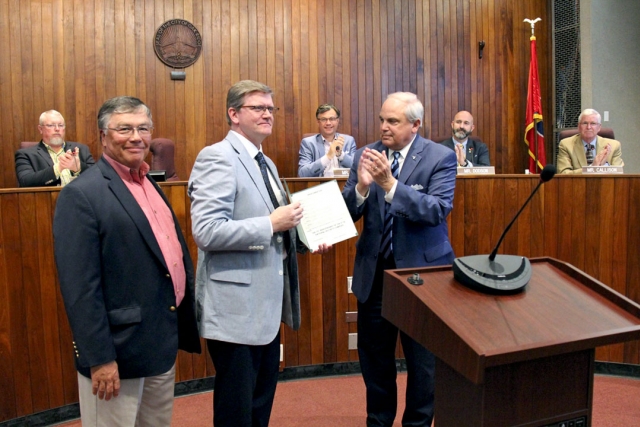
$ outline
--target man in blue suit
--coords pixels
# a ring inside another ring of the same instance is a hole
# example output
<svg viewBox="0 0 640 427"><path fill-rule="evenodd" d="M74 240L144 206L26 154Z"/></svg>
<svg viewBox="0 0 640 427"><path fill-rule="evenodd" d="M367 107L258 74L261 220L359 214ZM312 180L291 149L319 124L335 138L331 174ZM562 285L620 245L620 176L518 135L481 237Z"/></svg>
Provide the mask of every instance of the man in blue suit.
<svg viewBox="0 0 640 427"><path fill-rule="evenodd" d="M396 415L397 401L395 351L398 329L381 316L384 269L430 266L451 264L454 256L448 237L446 218L452 208L456 173L456 156L452 150L419 136L418 131L422 124L424 108L414 93L395 93L388 96L381 109L380 116L381 139L357 151L349 177L343 191L343 195L354 222L363 217L363 231L357 243L352 288L358 300L358 349L361 368L367 391L367 426L392 426ZM405 411L402 420L403 426L431 426L434 409L434 355L404 333L399 332L406 360L408 374Z"/></svg>
<svg viewBox="0 0 640 427"><path fill-rule="evenodd" d="M329 104L323 104L318 107L316 114L320 133L302 139L299 154L299 162L298 177L334 177L333 170L337 168L351 168L353 161L353 156L356 150L356 144L354 138L349 135L336 133L340 118L340 111L336 106Z"/></svg>
<svg viewBox="0 0 640 427"><path fill-rule="evenodd" d="M174 395L176 357L179 348L190 352L201 352L194 307L194 281L193 266L182 231L167 199L148 173L150 167L144 160L149 151L153 123L150 109L137 98L123 96L111 99L104 103L97 115L103 154L98 163L62 189L57 201L53 225L55 256L61 291L72 332L78 378L80 410L83 426L170 426Z"/></svg>
<svg viewBox="0 0 640 427"><path fill-rule="evenodd" d="M230 87L227 96L227 121L232 128L223 141L204 148L198 155L190 177L188 190L191 200L192 235L204 256L199 265L196 309L201 336L205 338L216 371L214 400L214 426L219 427L264 427L268 425L277 383L280 351L280 321L295 329L300 327L300 308L296 248L296 227L304 214L299 202L288 204L275 164L262 153L262 142L271 134L275 112L271 88L261 83L245 79ZM321 245L319 253L325 252L331 246Z"/></svg>

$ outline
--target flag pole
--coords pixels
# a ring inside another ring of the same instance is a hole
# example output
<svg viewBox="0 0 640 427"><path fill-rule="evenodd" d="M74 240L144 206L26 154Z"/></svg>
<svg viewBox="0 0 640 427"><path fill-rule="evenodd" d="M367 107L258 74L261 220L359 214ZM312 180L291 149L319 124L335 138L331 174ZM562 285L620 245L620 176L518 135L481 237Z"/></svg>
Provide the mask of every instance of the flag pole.
<svg viewBox="0 0 640 427"><path fill-rule="evenodd" d="M535 170L531 172L539 173L539 164L538 157L539 153L538 148L539 143L538 132L538 124L540 123L540 119L534 115L533 120L533 157ZM531 27L531 34L530 41L536 40L535 35L535 24L542 20L539 17L533 20L525 18L523 22L528 22Z"/></svg>

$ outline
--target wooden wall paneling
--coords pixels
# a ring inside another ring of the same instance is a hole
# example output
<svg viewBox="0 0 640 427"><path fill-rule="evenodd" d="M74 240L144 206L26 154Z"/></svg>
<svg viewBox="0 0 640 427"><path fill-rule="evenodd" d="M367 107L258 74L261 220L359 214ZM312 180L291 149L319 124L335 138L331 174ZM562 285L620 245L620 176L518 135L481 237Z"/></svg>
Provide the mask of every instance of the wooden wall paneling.
<svg viewBox="0 0 640 427"><path fill-rule="evenodd" d="M371 141L367 125L367 116L365 108L362 107L366 105L366 76L364 52L364 45L367 41L365 40L364 11L364 2L357 2L354 20L357 24L354 30L353 36L355 42L352 59L354 67L354 74L356 78L355 85L357 92L354 97L357 101L356 105L354 109L358 116L358 125L362 131L362 136L367 143Z"/></svg>
<svg viewBox="0 0 640 427"><path fill-rule="evenodd" d="M36 200L37 193L26 193L19 196L20 218L19 222L22 244L21 248L22 268L22 296L26 301L25 322L27 331L29 373L22 381L28 380L31 384L32 409L36 412L44 410L49 407L48 387L41 387L48 382L46 367L47 352L42 350L53 350L46 347L44 338L43 298L42 290L40 284L40 274L41 266L38 259L40 238L45 236L39 236L36 218L37 207ZM52 247L44 249L50 251Z"/></svg>
<svg viewBox="0 0 640 427"><path fill-rule="evenodd" d="M0 165L3 169L0 173L2 177L1 181L5 183L12 183L9 185L16 185L13 156L13 150L18 148L18 143L14 140L13 135L12 115L8 114L3 114L0 118L0 142L4 149L0 151ZM8 108L11 103L11 54L5 54L2 61L0 61L0 87L7 89L2 91L3 95L0 99L0 107L5 111L10 111ZM9 4L8 0L0 0L0 40L4 40L10 43L11 37L9 18Z"/></svg>
<svg viewBox="0 0 640 427"><path fill-rule="evenodd" d="M378 32L376 29L380 21L379 10L379 3L371 1L366 3L365 9L364 34L364 47L365 61L364 61L366 77L365 89L366 105L365 112L367 120L368 138L369 141L374 141L378 139L378 114L381 104L376 104L376 98L375 93L379 93L380 85L379 70L375 68L375 59L378 55L380 45L376 44L378 37L373 34Z"/></svg>
<svg viewBox="0 0 640 427"><path fill-rule="evenodd" d="M21 2L14 0L9 2L8 14L4 18L8 20L9 36L9 57L11 82L6 88L11 88L11 102L4 106L4 111L11 111L11 124L5 129L8 133L6 138L15 139L13 147L18 148L20 140L25 138L25 128L24 115L29 114L21 109L14 107L21 104L24 98L23 85L24 76L23 74L22 51L23 53L20 29L23 19L11 19L11 17L21 17L20 6ZM10 167L5 170L14 170L12 179L8 181L13 185L17 182L14 169ZM7 144L5 137L2 137L3 144Z"/></svg>
<svg viewBox="0 0 640 427"><path fill-rule="evenodd" d="M572 210L571 221L571 239L569 240L571 247L571 259L568 261L578 268L588 273L593 269L585 264L585 257L586 243L584 237L587 231L585 213L582 209L577 208ZM584 200L586 192L586 177L573 178L573 183L572 197L579 200Z"/></svg>
<svg viewBox="0 0 640 427"><path fill-rule="evenodd" d="M557 178L544 184L542 189L544 197L544 222L543 227L544 233L544 248L543 255L555 258L558 258L558 247L560 239L559 232L559 212L562 207L559 201L559 189L558 180Z"/></svg>
<svg viewBox="0 0 640 427"><path fill-rule="evenodd" d="M430 104L428 96L429 91L425 83L425 77L427 74L426 59L428 48L428 40L426 40L425 33L428 23L425 19L425 9L428 9L428 4L426 5L422 2L416 2L415 7L415 18L416 22L415 29L415 40L416 46L415 50L416 60L416 94L423 104L425 109L425 116L423 120L422 136L429 137L429 131L431 127L430 122L427 118L430 114Z"/></svg>
<svg viewBox="0 0 640 427"><path fill-rule="evenodd" d="M505 210L506 206L504 201L509 195L503 182L494 180L492 184L492 191L493 201L491 202L487 201L487 206L491 206L491 233L489 254L498 242L506 226L511 219L515 212Z"/></svg>
<svg viewBox="0 0 640 427"><path fill-rule="evenodd" d="M469 180L463 180L464 187L465 206L463 222L453 224L454 227L463 229L464 241L464 248L465 254L473 255L478 254L478 241L480 237L478 234L478 230L484 225L484 221L478 217L482 214L476 209L479 201L478 187L476 182Z"/></svg>
<svg viewBox="0 0 640 427"><path fill-rule="evenodd" d="M70 404L78 401L78 391L77 372L75 366L75 357L73 343L73 338L67 316L58 281L56 271L56 297L55 301L57 318L51 320L56 323L52 326L58 328L59 344L62 381L58 385L61 389L63 394L64 404ZM52 197L52 207L56 200Z"/></svg>
<svg viewBox="0 0 640 427"><path fill-rule="evenodd" d="M39 286L37 290L41 299L41 311L42 323L39 328L43 335L43 347L35 351L40 353L43 360L39 360L46 368L46 382L40 384L39 388L47 388L48 398L44 408L60 406L65 405L62 383L61 351L71 351L71 349L61 349L58 322L58 308L56 303L58 291L57 275L50 273L56 270L53 249L52 199L49 192L36 193L35 206L37 237L37 265L38 269L34 273L35 284Z"/></svg>
<svg viewBox="0 0 640 427"><path fill-rule="evenodd" d="M87 135L86 118L86 94L89 81L87 77L87 71L85 61L89 52L85 52L85 43L84 41L87 37L87 33L91 33L93 29L85 27L85 5L83 0L74 0L72 16L74 27L72 35L73 43L68 47L72 47L74 74L74 100L75 105L74 112L74 125L73 130L75 135ZM90 34L89 38L93 37Z"/></svg>
<svg viewBox="0 0 640 427"><path fill-rule="evenodd" d="M337 27L335 31L339 46L336 49L336 60L339 65L337 68L337 78L336 99L337 105L341 110L340 130L345 133L353 136L358 147L362 147L365 143L354 136L354 129L352 125L351 96L350 72L350 27L349 2L344 2L337 0L334 9L334 17Z"/></svg>
<svg viewBox="0 0 640 427"><path fill-rule="evenodd" d="M611 245L611 253L610 257L612 264L612 269L609 283L611 287L622 294L629 295L628 270L620 268L615 268L620 261L626 259L630 248L636 249L640 244L640 236L636 235L629 235L627 231L630 229L630 225L638 217L630 210L636 208L632 204L631 192L632 186L636 184L636 180L615 179L613 189L608 190L610 196L616 200L614 201L607 196L607 212L612 214L611 220L607 219L611 224L612 228L610 234L601 234L601 239L602 245ZM636 302L640 302L640 299L635 299Z"/></svg>
<svg viewBox="0 0 640 427"><path fill-rule="evenodd" d="M29 241L29 237L22 234L31 229L23 229L21 215L25 210L21 208L20 204L22 200L16 193L4 199L2 204L4 237L6 239L3 243L6 251L5 260L7 266L12 266L7 272L7 283L21 284L21 286L11 286L9 289L11 341L10 350L13 357L13 378L16 403L15 412L17 416L34 412L32 396L29 331L28 314L32 300L25 289L27 279L22 265L29 261L23 259L23 255L27 249L22 239Z"/></svg>
<svg viewBox="0 0 640 427"><path fill-rule="evenodd" d="M556 178L554 183L558 188L557 204L561 209L561 214L558 215L557 239L558 243L556 251L556 258L564 260L570 260L572 251L571 238L572 211L573 207L571 201L573 197L572 191L573 183L573 179L562 179Z"/></svg>
<svg viewBox="0 0 640 427"><path fill-rule="evenodd" d="M532 211L537 200L532 199L528 206L523 211L514 225L517 229L516 233L518 237L517 242L517 249L515 253L523 256L532 257L532 242L536 235L533 228ZM512 212L517 212L529 196L533 188L531 185L532 180L517 179L517 200L516 209ZM539 222L536 226L540 226Z"/></svg>
<svg viewBox="0 0 640 427"><path fill-rule="evenodd" d="M434 43L432 47L432 70L431 89L433 90L432 103L434 108L432 110L431 123L434 130L435 131L431 134L435 136L443 133L442 124L445 120L443 112L445 101L444 90L445 92L445 78L444 74L446 70L444 69L445 59L444 32L445 32L444 15L444 0L433 0L435 6L432 10L432 16L436 19L432 21L432 31L430 36Z"/></svg>
<svg viewBox="0 0 640 427"><path fill-rule="evenodd" d="M19 343L14 342L13 333L15 323L14 310L12 303L16 291L7 286L2 285L0 289L0 387L3 391L0 395L0 420L8 419L17 417L17 400L18 396L14 384L16 367L13 360L15 345ZM11 247L20 240L15 239L17 230L13 221L16 217L9 212L16 207L7 206L7 202L15 202L7 197L1 197L0 202L0 250L0 282L7 284L13 279L21 279L21 275L16 277L16 268L9 268L9 261L16 261L11 258L12 254L16 254L15 247ZM8 245L6 242L15 242Z"/></svg>
<svg viewBox="0 0 640 427"><path fill-rule="evenodd" d="M336 250L334 249L326 254L314 256L320 260L322 275L321 285L322 289L320 305L322 310L316 308L312 311L322 311L322 323L319 325L312 325L312 331L315 326L322 331L322 353L318 359L323 363L334 363L338 361L336 347L337 343L336 336L337 333L336 322L332 320L336 318L336 313L339 308L337 304L338 283L337 278Z"/></svg>
<svg viewBox="0 0 640 427"><path fill-rule="evenodd" d="M22 95L28 99L34 99L33 81L34 77L34 56L32 42L33 39L32 34L33 28L31 24L30 15L31 10L30 3L24 2L20 2L20 12L19 14L21 23L20 30L21 46L20 44L21 53L20 57L21 63L22 83ZM29 118L35 116L33 105L34 104L30 103L25 105L22 111L24 123L28 123Z"/></svg>
<svg viewBox="0 0 640 427"><path fill-rule="evenodd" d="M466 180L462 179L456 179L454 194L453 207L447 219L448 221L449 237L456 256L470 255L471 254L465 245L465 233L464 229L465 223L466 206L467 202L466 198L465 187Z"/></svg>
<svg viewBox="0 0 640 427"><path fill-rule="evenodd" d="M477 232L476 236L478 253L490 253L500 237L495 234L501 232L495 220L502 219L501 210L502 204L493 204L492 201L499 197L501 193L495 189L497 183L492 179L483 179L477 181L477 188L475 198L475 208L477 211L477 224L476 228Z"/></svg>
<svg viewBox="0 0 640 427"><path fill-rule="evenodd" d="M539 189L539 194L535 195L531 202L531 206L529 206L531 219L529 224L531 236L530 251L530 256L534 257L539 256L544 256L545 242L544 216L545 212L544 208L545 204L544 191L544 187ZM539 182L529 180L531 192Z"/></svg>
<svg viewBox="0 0 640 427"><path fill-rule="evenodd" d="M588 231L587 235L591 237L586 239L587 245L586 257L587 263L595 265L594 276L610 287L624 294L624 289L617 288L613 280L613 273L616 263L613 257L614 246L608 243L614 240L614 230L624 224L621 220L619 224L611 219L615 218L614 199L614 194L619 197L619 193L615 193L615 178L604 178L594 185L589 187L590 194L598 194L598 203L588 203L586 208L587 214L587 223ZM596 348L596 359L603 361L615 360L616 357L624 357L624 342L608 346ZM628 206L625 206L627 197L622 198L626 200L615 208L623 210L625 217L628 212ZM589 221L589 213L592 209L596 215L595 222Z"/></svg>
<svg viewBox="0 0 640 427"><path fill-rule="evenodd" d="M310 323L304 328L309 330L308 336L309 340L308 342L310 359L308 363L304 363L302 350L300 356L300 364L316 364L323 360L323 356L325 351L325 317L324 306L325 302L324 293L325 291L324 286L325 278L329 273L323 270L322 256L315 256L308 253L309 258L308 263L309 268L308 272L310 276L309 285L309 304L308 309L310 313ZM298 340L299 345L305 341Z"/></svg>
<svg viewBox="0 0 640 427"><path fill-rule="evenodd" d="M349 361L348 338L349 330L349 326L346 320L346 312L350 311L349 306L349 295L347 291L347 277L351 276L353 271L350 265L349 246L355 245L356 238L353 238L342 244L334 245L334 255L333 260L334 264L335 296L335 311L332 315L335 324L334 343L336 354L336 361Z"/></svg>
<svg viewBox="0 0 640 427"><path fill-rule="evenodd" d="M457 25L452 24L457 22L456 1L444 2L443 14L443 19L446 24L444 26L444 31L442 35L444 46L444 69L445 93L443 113L440 125L444 132L445 129L444 124L448 119L453 117L453 111L457 106L458 85L457 64L457 56L459 52L457 50L457 44L458 36Z"/></svg>
<svg viewBox="0 0 640 427"><path fill-rule="evenodd" d="M43 4L31 3L31 7L30 14L31 20L30 24L33 24L30 29L30 43L32 55L32 60L31 64L33 73L33 90L32 97L34 105L42 104L44 99L44 58L43 52L47 51L47 38L50 43L50 38L45 36L46 31L45 27L50 16L43 13ZM49 60L52 56L46 55ZM33 53L38 52L38 54Z"/></svg>
<svg viewBox="0 0 640 427"><path fill-rule="evenodd" d="M640 180L634 178L629 183L629 189L628 193L616 194L616 209L624 208L624 204L621 205L617 202L627 194L628 206L628 226L626 230L626 249L624 246L616 248L615 257L616 260L625 259L625 252L627 261L626 276L626 290L625 295L636 302L640 303L640 289L637 288L640 281L640 244L640 231L638 227L634 225L638 218L640 218ZM636 364L640 363L640 347L639 342L635 341L624 344L624 359L625 363L632 363ZM615 238L613 244L620 243L620 239Z"/></svg>
<svg viewBox="0 0 640 427"><path fill-rule="evenodd" d="M503 182L504 189L503 208L504 215L502 229L510 222L515 214L520 208L525 199L521 198L519 188L518 179L504 179ZM521 253L518 244L518 232L520 229L517 223L514 223L511 231L506 235L498 253L515 254L526 255ZM500 198L496 201L500 204Z"/></svg>
<svg viewBox="0 0 640 427"><path fill-rule="evenodd" d="M85 135L82 142L88 145L97 158L98 154L102 151L98 149L99 143L96 118L98 109L101 104L101 100L96 96L99 92L97 88L98 79L97 74L98 70L96 66L96 50L95 37L97 32L95 27L96 15L96 7L90 3L89 5L84 7L83 14L85 32L83 39L85 55L83 63L84 87L84 104L81 112L82 122L82 128L78 130L78 135Z"/></svg>

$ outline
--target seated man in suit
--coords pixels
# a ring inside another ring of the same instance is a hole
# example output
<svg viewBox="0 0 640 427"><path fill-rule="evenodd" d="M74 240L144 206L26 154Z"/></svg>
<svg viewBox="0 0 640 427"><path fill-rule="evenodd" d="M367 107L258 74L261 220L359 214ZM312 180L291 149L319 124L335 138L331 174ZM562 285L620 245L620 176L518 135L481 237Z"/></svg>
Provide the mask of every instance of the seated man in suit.
<svg viewBox="0 0 640 427"><path fill-rule="evenodd" d="M336 133L340 118L340 111L336 106L329 104L324 104L318 107L316 114L320 134L302 139L299 154L299 164L298 177L333 177L333 168L350 168L353 161L353 156L356 150L356 143L352 136Z"/></svg>
<svg viewBox="0 0 640 427"><path fill-rule="evenodd" d="M20 187L52 186L64 186L70 182L95 163L87 146L83 144L72 142L65 142L65 122L63 116L58 111L51 110L41 113L38 129L42 136L40 143L32 147L19 149L15 154L15 165L18 182Z"/></svg>
<svg viewBox="0 0 640 427"><path fill-rule="evenodd" d="M458 166L462 167L483 166L490 166L489 153L487 145L478 140L472 140L468 138L471 134L475 127L473 123L473 117L468 111L460 111L454 116L454 120L451 122L452 138L443 141L442 144L448 147L456 152Z"/></svg>
<svg viewBox="0 0 640 427"><path fill-rule="evenodd" d="M598 136L601 126L601 116L596 110L590 109L585 109L579 117L578 133L572 137L566 138L560 141L557 160L558 172L564 174L582 174L582 166L623 166L624 163L621 157L621 145L619 141Z"/></svg>

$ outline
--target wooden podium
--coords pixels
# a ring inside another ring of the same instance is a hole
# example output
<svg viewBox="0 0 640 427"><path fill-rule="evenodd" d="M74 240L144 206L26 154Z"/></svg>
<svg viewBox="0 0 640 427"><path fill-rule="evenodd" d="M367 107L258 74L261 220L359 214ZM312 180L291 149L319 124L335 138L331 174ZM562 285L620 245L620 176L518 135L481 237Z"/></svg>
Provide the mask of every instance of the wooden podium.
<svg viewBox="0 0 640 427"><path fill-rule="evenodd" d="M382 315L436 355L435 423L436 427L566 426L585 427L591 425L591 416L595 347L632 340L640 339L640 306L572 266L551 258L532 259L533 276L523 292L513 295L487 295L468 288L455 281L450 267L390 270L385 272ZM424 284L416 286L408 283L407 279L416 273L424 280Z"/></svg>

